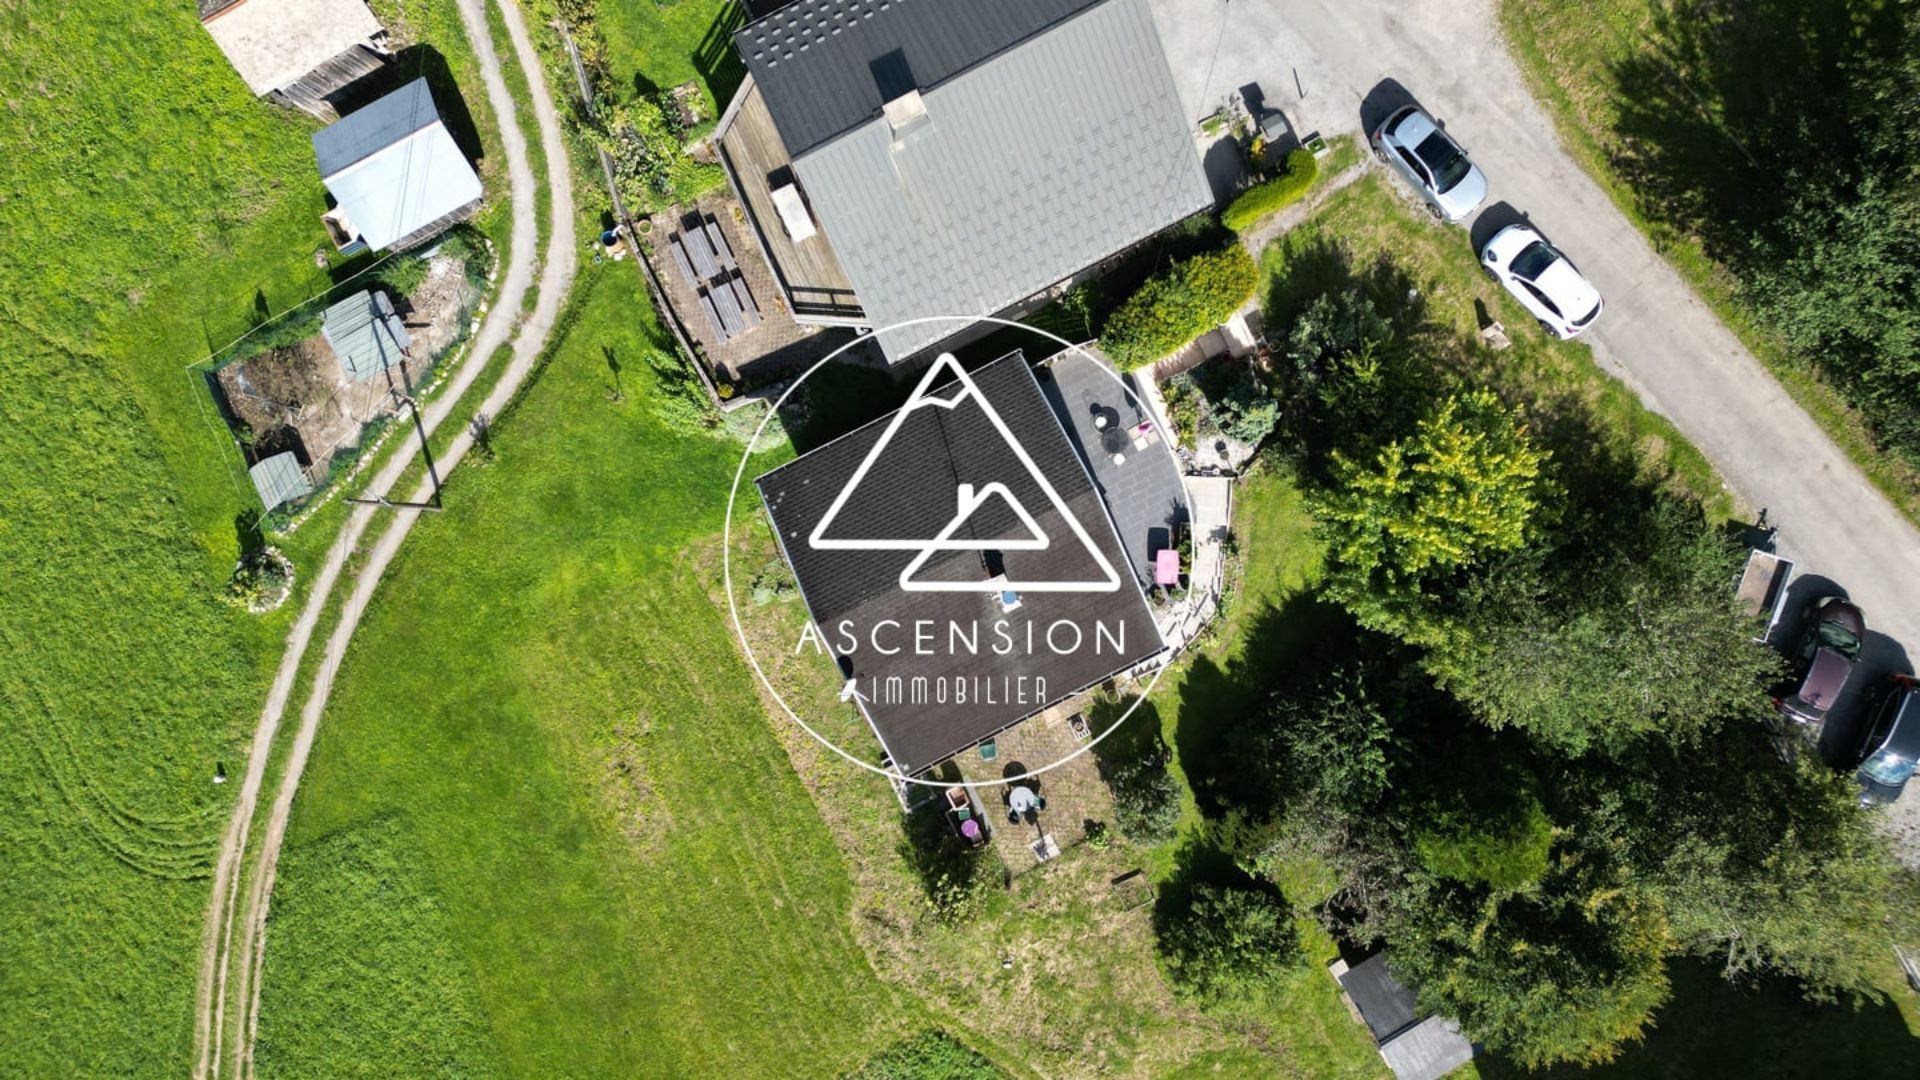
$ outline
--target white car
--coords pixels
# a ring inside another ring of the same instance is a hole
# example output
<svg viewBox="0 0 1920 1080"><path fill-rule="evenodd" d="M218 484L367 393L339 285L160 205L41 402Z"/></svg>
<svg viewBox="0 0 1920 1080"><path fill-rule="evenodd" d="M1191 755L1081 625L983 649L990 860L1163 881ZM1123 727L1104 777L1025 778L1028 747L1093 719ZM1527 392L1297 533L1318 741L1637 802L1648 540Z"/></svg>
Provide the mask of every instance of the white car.
<svg viewBox="0 0 1920 1080"><path fill-rule="evenodd" d="M1488 241L1481 251L1482 266L1531 312L1548 332L1565 341L1581 333L1597 319L1604 307L1600 295L1569 259L1529 226L1517 224L1502 229Z"/></svg>
<svg viewBox="0 0 1920 1080"><path fill-rule="evenodd" d="M1396 111L1372 133L1370 141L1378 157L1416 186L1432 213L1450 223L1459 223L1485 200L1488 190L1487 180L1465 153L1427 113L1409 104Z"/></svg>

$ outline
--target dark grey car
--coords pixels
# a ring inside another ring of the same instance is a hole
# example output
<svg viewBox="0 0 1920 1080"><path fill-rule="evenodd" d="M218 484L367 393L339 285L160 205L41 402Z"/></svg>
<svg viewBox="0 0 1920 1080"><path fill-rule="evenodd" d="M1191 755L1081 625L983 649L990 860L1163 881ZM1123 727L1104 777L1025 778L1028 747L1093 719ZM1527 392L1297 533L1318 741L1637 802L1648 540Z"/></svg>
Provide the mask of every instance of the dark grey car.
<svg viewBox="0 0 1920 1080"><path fill-rule="evenodd" d="M1883 689L1872 719L1857 749L1860 762L1855 775L1862 788L1861 803L1866 806L1884 805L1897 800L1920 759L1920 684L1911 676L1895 675Z"/></svg>

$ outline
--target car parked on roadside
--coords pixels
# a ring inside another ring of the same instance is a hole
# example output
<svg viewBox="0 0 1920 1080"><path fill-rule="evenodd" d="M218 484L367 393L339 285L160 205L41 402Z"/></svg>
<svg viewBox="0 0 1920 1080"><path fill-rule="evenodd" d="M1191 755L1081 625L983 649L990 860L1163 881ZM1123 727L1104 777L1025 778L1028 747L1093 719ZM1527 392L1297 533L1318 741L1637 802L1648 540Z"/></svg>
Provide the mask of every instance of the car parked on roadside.
<svg viewBox="0 0 1920 1080"><path fill-rule="evenodd" d="M1897 800L1920 760L1920 682L1911 676L1895 675L1877 691L1872 717L1857 748L1858 765L1855 776L1862 789L1860 801L1863 806L1885 805Z"/></svg>
<svg viewBox="0 0 1920 1080"><path fill-rule="evenodd" d="M1488 193L1487 179L1435 120L1417 106L1407 105L1392 113L1369 137L1376 155L1415 186L1432 213L1450 223L1458 223L1480 206Z"/></svg>
<svg viewBox="0 0 1920 1080"><path fill-rule="evenodd" d="M1807 610L1805 631L1791 659L1790 693L1776 700L1776 706L1785 717L1803 727L1822 724L1844 689L1858 660L1865 633L1864 615L1857 606L1838 596L1826 596L1815 601Z"/></svg>
<svg viewBox="0 0 1920 1080"><path fill-rule="evenodd" d="M1488 240L1480 252L1484 270L1504 287L1554 336L1565 341L1581 333L1599 317L1604 304L1597 290L1566 257L1529 226L1517 223L1501 230Z"/></svg>

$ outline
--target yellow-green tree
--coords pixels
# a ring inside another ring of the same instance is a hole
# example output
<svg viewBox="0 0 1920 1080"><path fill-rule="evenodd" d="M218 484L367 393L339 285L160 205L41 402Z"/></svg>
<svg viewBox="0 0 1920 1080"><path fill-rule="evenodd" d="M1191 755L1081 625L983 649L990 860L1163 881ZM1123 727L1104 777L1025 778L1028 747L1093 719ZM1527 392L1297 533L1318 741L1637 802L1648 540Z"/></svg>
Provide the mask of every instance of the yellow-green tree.
<svg viewBox="0 0 1920 1080"><path fill-rule="evenodd" d="M1420 615L1428 584L1496 553L1519 549L1526 541L1540 501L1541 470L1547 455L1530 444L1525 430L1492 392L1478 389L1446 398L1407 438L1388 442L1367 462L1334 454L1330 489L1313 499L1313 513L1329 543L1329 594L1352 610L1364 625L1416 641L1431 639Z"/></svg>

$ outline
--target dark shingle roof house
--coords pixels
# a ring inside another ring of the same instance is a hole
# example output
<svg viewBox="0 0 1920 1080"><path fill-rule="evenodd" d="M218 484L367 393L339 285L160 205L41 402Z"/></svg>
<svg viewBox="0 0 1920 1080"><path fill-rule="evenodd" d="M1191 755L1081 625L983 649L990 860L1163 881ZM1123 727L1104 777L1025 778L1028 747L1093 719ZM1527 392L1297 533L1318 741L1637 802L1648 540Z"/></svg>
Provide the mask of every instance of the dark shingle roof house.
<svg viewBox="0 0 1920 1080"><path fill-rule="evenodd" d="M859 690L859 705L891 759L907 775L916 774L1067 697L1161 655L1165 646L1102 500L1021 353L1016 352L967 374L945 355L902 408L758 478L756 482L820 638Z"/></svg>
<svg viewBox="0 0 1920 1080"><path fill-rule="evenodd" d="M328 97L350 82L378 68L385 62L385 31L364 0L199 0L198 9L203 25L252 92L303 109L323 119L333 119Z"/></svg>
<svg viewBox="0 0 1920 1080"><path fill-rule="evenodd" d="M343 251L358 250L357 243L374 251L411 246L453 225L479 206L482 194L479 178L443 123L426 80L422 77L315 133L313 143L321 177L339 205L325 219Z"/></svg>
<svg viewBox="0 0 1920 1080"><path fill-rule="evenodd" d="M322 332L346 374L355 381L365 381L401 363L404 350L410 346L410 336L385 293L362 290L331 305L322 317Z"/></svg>
<svg viewBox="0 0 1920 1080"><path fill-rule="evenodd" d="M814 293L836 297L813 321L878 327L923 317L995 315L1212 205L1212 197L1146 0L799 0L739 30L734 41L751 74L721 125L722 158L800 320L810 319ZM949 335L959 324L926 324L880 336L888 357L901 360ZM795 218L803 201L820 230Z"/></svg>
<svg viewBox="0 0 1920 1080"><path fill-rule="evenodd" d="M1420 1017L1414 992L1397 979L1384 952L1348 969L1336 962L1334 975L1368 1027L1386 1064L1399 1080L1437 1080L1475 1057L1474 1045L1461 1035L1455 1021L1435 1016Z"/></svg>

